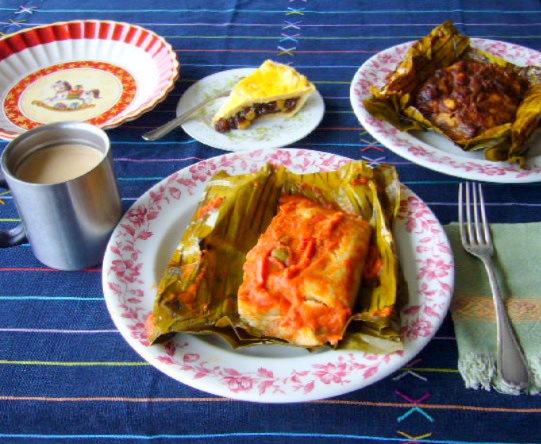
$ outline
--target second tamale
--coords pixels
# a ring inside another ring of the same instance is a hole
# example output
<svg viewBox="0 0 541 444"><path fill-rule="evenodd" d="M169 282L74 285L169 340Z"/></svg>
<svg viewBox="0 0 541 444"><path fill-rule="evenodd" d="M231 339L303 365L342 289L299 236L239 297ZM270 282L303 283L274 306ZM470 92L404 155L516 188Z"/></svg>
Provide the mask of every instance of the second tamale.
<svg viewBox="0 0 541 444"><path fill-rule="evenodd" d="M452 22L448 21L436 27L426 36L415 42L385 84L378 87L373 85L370 90L372 95L364 100L364 105L368 112L404 131L421 130L432 130L445 136L465 151L484 150L486 160L505 161L523 166L531 137L541 123L541 101L538 96L541 83L538 67L520 67L493 54L474 48L469 38L458 31Z"/></svg>

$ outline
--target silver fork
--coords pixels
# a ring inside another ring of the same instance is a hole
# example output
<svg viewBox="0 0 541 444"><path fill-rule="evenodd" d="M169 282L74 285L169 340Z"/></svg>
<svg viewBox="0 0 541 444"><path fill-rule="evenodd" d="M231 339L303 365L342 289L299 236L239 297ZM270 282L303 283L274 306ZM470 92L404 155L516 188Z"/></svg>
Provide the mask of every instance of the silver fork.
<svg viewBox="0 0 541 444"><path fill-rule="evenodd" d="M462 244L466 251L482 261L486 269L492 291L497 320L497 355L496 359L497 369L503 382L513 389L523 390L529 385L530 375L525 358L511 325L502 300L498 283L491 258L494 251L492 238L486 216L484 199L481 184L471 184L467 182L459 185L459 221Z"/></svg>
<svg viewBox="0 0 541 444"><path fill-rule="evenodd" d="M184 113L160 126L160 127L154 129L143 134L142 138L148 141L155 141L165 136L188 120L199 111L212 102L223 97L227 97L230 93L230 89L225 91L222 91L215 95L208 98L202 102L196 105Z"/></svg>

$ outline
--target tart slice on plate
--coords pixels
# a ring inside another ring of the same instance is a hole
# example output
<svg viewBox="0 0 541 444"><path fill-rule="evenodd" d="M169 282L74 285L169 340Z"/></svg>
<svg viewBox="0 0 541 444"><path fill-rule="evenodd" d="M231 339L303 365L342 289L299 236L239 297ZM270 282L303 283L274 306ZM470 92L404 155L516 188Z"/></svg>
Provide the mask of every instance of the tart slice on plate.
<svg viewBox="0 0 541 444"><path fill-rule="evenodd" d="M213 119L213 125L216 131L224 133L234 129L247 129L254 120L263 116L276 115L290 117L296 114L302 107L310 95L316 90L314 85L303 75L298 72L291 66L274 62L267 59L257 70L240 81L235 85L228 98L218 110Z"/></svg>

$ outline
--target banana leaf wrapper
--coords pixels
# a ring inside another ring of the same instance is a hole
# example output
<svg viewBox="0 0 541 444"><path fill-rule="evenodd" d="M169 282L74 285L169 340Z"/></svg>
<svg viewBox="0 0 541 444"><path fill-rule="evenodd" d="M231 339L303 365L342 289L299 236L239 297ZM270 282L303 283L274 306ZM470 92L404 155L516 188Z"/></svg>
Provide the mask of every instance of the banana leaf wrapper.
<svg viewBox="0 0 541 444"><path fill-rule="evenodd" d="M495 55L472 47L469 38L458 31L452 22L447 21L432 30L430 34L414 43L396 69L388 78L386 84L379 88L373 85L370 89L371 96L364 100L364 105L368 112L380 119L388 122L402 131L430 130L449 138L443 131L428 120L412 104L412 98L416 90L438 69L447 67L460 60L474 60L484 63L492 63L514 71L527 81L528 89L518 109L514 121L485 130L472 139L451 140L465 151L484 150L485 159L493 161L506 161L524 166L529 143L535 130L541 125L541 102L540 98L541 78L541 67L530 66L526 67L517 66Z"/></svg>
<svg viewBox="0 0 541 444"><path fill-rule="evenodd" d="M203 196L162 277L157 293L153 313L147 322L147 331L151 343L164 341L177 332L219 335L234 348L260 344L288 344L281 340L264 336L241 319L237 310L237 291L243 279L243 266L247 252L253 247L276 213L280 196L284 194L300 194L314 201L362 216L374 226L372 246L377 249L382 265L378 277L363 280L354 312L349 321L343 339L336 347L374 352L390 352L402 349L399 327L399 309L407 301L407 290L404 284L396 252L396 246L392 232L392 223L399 209L400 187L395 167L385 165L371 168L363 160L350 163L335 171L306 174L292 173L285 168L267 165L256 173L234 176L219 171L210 181Z"/></svg>

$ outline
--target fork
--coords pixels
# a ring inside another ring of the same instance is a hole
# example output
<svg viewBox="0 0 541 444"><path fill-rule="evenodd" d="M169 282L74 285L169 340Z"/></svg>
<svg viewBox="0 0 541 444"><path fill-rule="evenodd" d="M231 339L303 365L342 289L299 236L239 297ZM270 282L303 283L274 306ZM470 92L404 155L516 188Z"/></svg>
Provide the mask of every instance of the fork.
<svg viewBox="0 0 541 444"><path fill-rule="evenodd" d="M227 97L231 92L230 90L226 90L220 92L217 94L208 98L204 101L194 106L184 113L160 126L160 127L154 129L143 134L142 139L149 141L155 141L165 136L191 118L193 115L212 102L223 97Z"/></svg>
<svg viewBox="0 0 541 444"><path fill-rule="evenodd" d="M530 373L527 366L525 357L513 330L504 306L492 261L494 250L492 238L485 211L485 205L481 184L471 184L467 182L459 185L459 221L462 244L465 250L482 261L486 269L493 295L497 321L497 355L496 360L497 370L504 384L513 389L522 390L528 386L530 378Z"/></svg>

